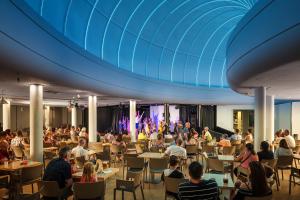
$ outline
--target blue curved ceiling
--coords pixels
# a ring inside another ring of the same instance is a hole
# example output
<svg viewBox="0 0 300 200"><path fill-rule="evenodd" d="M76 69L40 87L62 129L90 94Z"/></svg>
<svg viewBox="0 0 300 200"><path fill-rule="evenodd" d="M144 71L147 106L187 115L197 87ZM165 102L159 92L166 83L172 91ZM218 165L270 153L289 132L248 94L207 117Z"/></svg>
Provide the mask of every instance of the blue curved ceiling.
<svg viewBox="0 0 300 200"><path fill-rule="evenodd" d="M89 52L119 68L127 70L137 74L156 79L191 85L214 87L228 87L225 70L226 57L225 59L226 43L231 32L244 15L252 8L257 0L24 0L33 10L63 35Z"/></svg>

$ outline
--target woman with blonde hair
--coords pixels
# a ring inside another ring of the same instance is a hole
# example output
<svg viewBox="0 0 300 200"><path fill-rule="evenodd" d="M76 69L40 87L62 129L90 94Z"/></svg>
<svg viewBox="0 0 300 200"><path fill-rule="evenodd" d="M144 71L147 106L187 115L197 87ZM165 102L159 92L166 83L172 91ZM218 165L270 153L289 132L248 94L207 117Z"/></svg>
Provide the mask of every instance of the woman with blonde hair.
<svg viewBox="0 0 300 200"><path fill-rule="evenodd" d="M97 182L97 174L96 176L94 165L90 162L88 162L84 164L84 166L82 176L80 182L85 183L90 183Z"/></svg>

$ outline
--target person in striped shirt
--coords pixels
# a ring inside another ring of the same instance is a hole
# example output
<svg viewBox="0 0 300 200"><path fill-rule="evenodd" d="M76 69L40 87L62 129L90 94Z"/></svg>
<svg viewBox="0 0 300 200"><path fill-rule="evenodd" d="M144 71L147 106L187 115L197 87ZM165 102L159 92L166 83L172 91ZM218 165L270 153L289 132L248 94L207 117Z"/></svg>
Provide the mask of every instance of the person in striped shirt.
<svg viewBox="0 0 300 200"><path fill-rule="evenodd" d="M181 183L178 188L178 193L179 199L184 200L214 200L219 199L219 193L218 186L215 180L213 179L207 180L201 179L201 178L203 174L203 166L198 162L195 161L190 164L189 169L190 180L189 182Z"/></svg>

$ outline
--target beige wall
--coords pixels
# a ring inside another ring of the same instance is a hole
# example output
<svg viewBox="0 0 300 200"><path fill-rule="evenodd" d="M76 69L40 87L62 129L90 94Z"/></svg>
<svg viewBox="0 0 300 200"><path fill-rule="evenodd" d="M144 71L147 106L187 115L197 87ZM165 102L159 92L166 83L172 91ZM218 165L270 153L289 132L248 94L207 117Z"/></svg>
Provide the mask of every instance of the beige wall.
<svg viewBox="0 0 300 200"><path fill-rule="evenodd" d="M29 106L25 105L12 105L11 108L11 130L15 131L16 130L20 129L29 128ZM62 124L71 124L71 111L68 111L68 109L64 107L50 107L50 126L53 127L58 127ZM78 125L82 124L82 115L83 113L81 109L77 109L77 115ZM2 124L2 106L0 106L0 121Z"/></svg>

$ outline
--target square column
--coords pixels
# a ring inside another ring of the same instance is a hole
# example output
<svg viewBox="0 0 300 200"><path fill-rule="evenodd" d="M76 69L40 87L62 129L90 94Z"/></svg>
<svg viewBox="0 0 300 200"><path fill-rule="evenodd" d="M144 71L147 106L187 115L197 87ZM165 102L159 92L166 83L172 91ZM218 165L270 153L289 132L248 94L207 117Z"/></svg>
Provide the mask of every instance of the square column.
<svg viewBox="0 0 300 200"><path fill-rule="evenodd" d="M36 161L43 162L43 86L39 85L30 85L30 159Z"/></svg>
<svg viewBox="0 0 300 200"><path fill-rule="evenodd" d="M254 149L257 151L261 150L260 149L260 144L263 140L264 141L266 133L266 89L265 87L255 88L255 122L254 127L255 125L254 138Z"/></svg>
<svg viewBox="0 0 300 200"><path fill-rule="evenodd" d="M136 101L132 100L130 100L130 130L131 140L132 142L136 142Z"/></svg>
<svg viewBox="0 0 300 200"><path fill-rule="evenodd" d="M89 125L88 128L89 142L97 142L97 97L95 96L89 96L88 101L88 117L89 115L88 122Z"/></svg>

